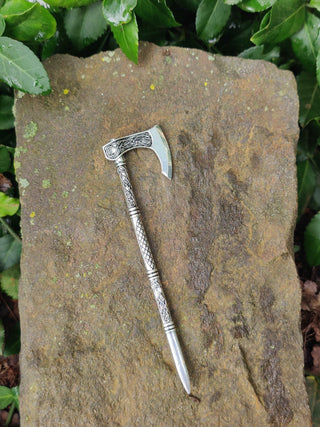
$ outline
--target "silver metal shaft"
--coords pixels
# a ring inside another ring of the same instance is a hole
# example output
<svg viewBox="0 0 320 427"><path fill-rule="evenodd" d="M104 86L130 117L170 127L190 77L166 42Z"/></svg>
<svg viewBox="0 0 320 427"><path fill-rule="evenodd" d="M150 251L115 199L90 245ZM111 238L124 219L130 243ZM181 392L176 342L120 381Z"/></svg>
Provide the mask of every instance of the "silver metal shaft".
<svg viewBox="0 0 320 427"><path fill-rule="evenodd" d="M131 184L129 178L124 157L121 156L114 161L117 167L117 171L121 181L123 190L127 204L129 213L133 226L147 273L159 311L161 319L169 344L178 374L183 385L187 393L190 394L190 383L188 371L184 359L176 332L162 287L159 275L150 247L142 221L140 211L137 205Z"/></svg>

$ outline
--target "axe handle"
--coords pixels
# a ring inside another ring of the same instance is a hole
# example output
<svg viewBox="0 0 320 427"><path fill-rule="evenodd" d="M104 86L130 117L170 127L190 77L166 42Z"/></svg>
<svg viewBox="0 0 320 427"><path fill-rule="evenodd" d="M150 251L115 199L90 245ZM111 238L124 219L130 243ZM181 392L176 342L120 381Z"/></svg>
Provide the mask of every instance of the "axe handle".
<svg viewBox="0 0 320 427"><path fill-rule="evenodd" d="M159 275L151 250L143 224L139 208L137 204L129 177L124 157L121 156L114 161L117 167L117 171L121 182L129 213L142 256L153 293L157 304L161 319L180 378L188 394L190 394L190 384L189 377L181 349L176 333L175 328L162 287Z"/></svg>

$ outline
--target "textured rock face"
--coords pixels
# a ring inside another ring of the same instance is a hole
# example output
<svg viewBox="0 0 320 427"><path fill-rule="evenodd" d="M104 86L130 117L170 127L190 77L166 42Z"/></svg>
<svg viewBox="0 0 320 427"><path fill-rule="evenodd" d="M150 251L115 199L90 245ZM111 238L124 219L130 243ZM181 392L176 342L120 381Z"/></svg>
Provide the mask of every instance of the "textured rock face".
<svg viewBox="0 0 320 427"><path fill-rule="evenodd" d="M24 96L16 102L18 146L16 164L22 199L22 226L24 242L20 291L22 334L21 416L24 425L109 426L188 426L309 425L310 419L303 377L303 360L299 321L300 289L292 257L292 237L296 208L295 148L297 137L298 100L293 75L268 63L208 55L204 52L177 48L168 49L145 44L141 48L139 66L132 65L119 50L84 59L60 55L45 61L54 92L46 97ZM193 398L186 395L177 376L127 212L115 166L104 158L101 147L111 139L150 128L155 124L160 124L169 142L174 166L172 182L162 176L157 158L149 149L127 153L129 170L172 313L177 325L190 373Z"/></svg>

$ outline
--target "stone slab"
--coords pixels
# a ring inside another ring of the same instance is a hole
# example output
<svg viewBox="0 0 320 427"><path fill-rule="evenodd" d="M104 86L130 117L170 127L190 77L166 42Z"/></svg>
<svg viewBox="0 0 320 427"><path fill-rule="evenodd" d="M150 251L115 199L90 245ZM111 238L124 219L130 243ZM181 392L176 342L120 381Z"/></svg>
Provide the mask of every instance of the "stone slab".
<svg viewBox="0 0 320 427"><path fill-rule="evenodd" d="M102 53L86 59L57 55L44 62L52 83L52 94L43 97L19 96L15 105L18 145L15 164L21 192L23 245L20 299L22 342L21 418L24 426L186 426L311 425L303 374L302 341L299 322L300 290L294 263L292 238L296 213L296 184L295 151L298 134L298 99L293 75L266 62L216 56L196 50L142 44L138 66L133 65L120 51ZM130 222L114 165L105 160L101 147L111 139L150 128L157 123L162 126L171 148L174 168L172 182L162 176L156 156L149 149L130 152L127 156L130 172L172 313L177 325L190 372L193 398L186 395L177 376Z"/></svg>

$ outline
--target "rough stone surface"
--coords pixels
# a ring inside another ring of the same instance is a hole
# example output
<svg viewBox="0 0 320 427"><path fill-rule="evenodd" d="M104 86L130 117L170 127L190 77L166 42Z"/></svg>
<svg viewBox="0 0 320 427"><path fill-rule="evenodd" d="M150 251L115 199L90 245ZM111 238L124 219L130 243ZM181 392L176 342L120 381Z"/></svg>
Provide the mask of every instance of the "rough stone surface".
<svg viewBox="0 0 320 427"><path fill-rule="evenodd" d="M302 341L299 322L300 290L293 260L292 236L296 211L295 149L298 132L297 122L298 102L294 78L291 73L279 70L270 63L215 56L200 51L177 48L163 48L145 44L141 47L139 67L130 63L119 50L82 59L61 55L47 60L45 65L52 82L53 94L43 97L23 96L15 102L18 143L16 162L22 205L23 252L20 303L22 334L21 415L23 426L192 426L309 425L310 418L303 376ZM101 147L112 138L147 129L157 123L161 125L172 149L174 173L172 182L161 176L158 158L148 149L127 154L130 172L172 313L177 325L190 373L193 398L186 395L177 376L129 219L114 164L105 160Z"/></svg>

